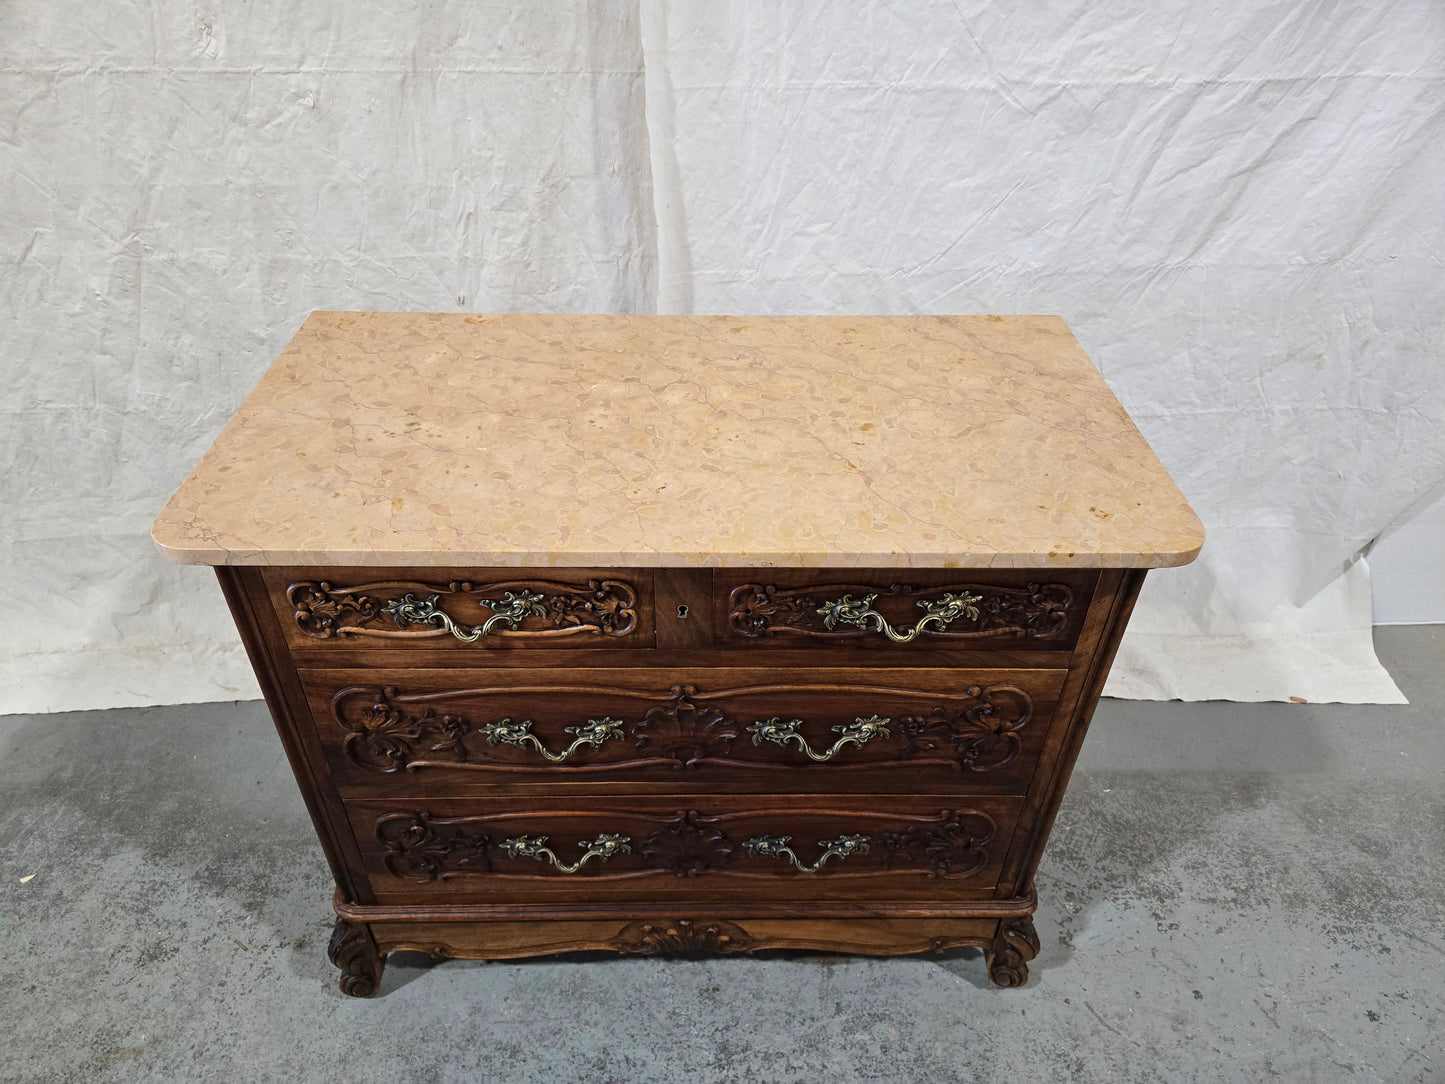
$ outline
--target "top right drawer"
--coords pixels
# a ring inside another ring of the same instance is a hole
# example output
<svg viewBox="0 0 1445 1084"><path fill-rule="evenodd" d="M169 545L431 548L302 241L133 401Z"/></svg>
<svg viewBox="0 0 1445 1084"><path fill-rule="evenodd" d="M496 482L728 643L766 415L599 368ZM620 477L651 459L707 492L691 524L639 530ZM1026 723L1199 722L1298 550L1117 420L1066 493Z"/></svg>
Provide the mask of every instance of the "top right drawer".
<svg viewBox="0 0 1445 1084"><path fill-rule="evenodd" d="M1093 596L1099 573L1090 570L1042 569L983 570L758 568L713 570L713 621L716 644L729 647L764 646L775 648L875 648L881 651L958 649L1073 650Z"/></svg>

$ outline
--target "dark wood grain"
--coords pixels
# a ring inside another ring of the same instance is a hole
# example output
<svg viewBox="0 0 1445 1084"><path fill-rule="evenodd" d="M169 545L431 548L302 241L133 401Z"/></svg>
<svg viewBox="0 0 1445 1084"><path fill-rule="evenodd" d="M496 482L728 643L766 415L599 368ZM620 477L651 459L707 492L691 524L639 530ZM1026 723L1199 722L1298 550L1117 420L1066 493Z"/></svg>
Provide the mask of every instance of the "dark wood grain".
<svg viewBox="0 0 1445 1084"><path fill-rule="evenodd" d="M255 568L221 567L214 569L259 683L287 757L335 880L350 901L373 902L354 836L350 832L340 798L331 778L296 672L290 664L284 638L269 605L260 573Z"/></svg>
<svg viewBox="0 0 1445 1084"><path fill-rule="evenodd" d="M869 918L892 919L985 918L1014 917L1033 914L1037 906L1036 895L1013 898L981 898L893 900L846 899L842 900L772 900L757 898L721 901L700 893L687 904L701 912L745 918L804 919ZM332 899L336 915L358 923L459 921L491 923L501 921L551 922L572 919L628 919L647 907L637 901L576 900L565 902L535 900L518 903L487 903L448 901L443 903L357 904L342 901L338 892Z"/></svg>
<svg viewBox="0 0 1445 1084"><path fill-rule="evenodd" d="M940 952L963 946L987 947L994 942L1001 920L984 918L884 919L830 919L726 918L687 908L657 911L632 921L599 919L546 922L373 922L369 928L382 952L403 950L424 952L443 957L505 959L581 951L677 956L749 953L773 949L827 951L869 955L898 955Z"/></svg>
<svg viewBox="0 0 1445 1084"><path fill-rule="evenodd" d="M782 647L832 652L840 647L897 655L911 651L967 646L975 650L1033 648L1072 649L1087 612L1098 573L1073 570L827 570L790 568L763 570L716 570L713 575L713 626L718 645L767 651ZM901 633L908 634L924 615L923 604L947 595L968 595L971 614L921 631L909 642L893 642L872 623L860 625L833 621L824 611L827 603L846 598L868 605Z"/></svg>
<svg viewBox="0 0 1445 1084"><path fill-rule="evenodd" d="M1081 690L1068 727L1060 730L1060 747L1038 774L1047 776L1038 788L1037 814L1028 839L1018 850L1021 867L1010 887L1016 890L1031 890L1035 873L1114 659L1146 576L1146 570L1128 570L1117 574L1117 584L1112 592L1108 617L1101 620L1097 644L1086 664L1082 661L1076 676Z"/></svg>
<svg viewBox="0 0 1445 1084"><path fill-rule="evenodd" d="M1107 569L1100 574L1088 613L1081 628L1055 712L1055 726L1051 728L1029 789L1029 800L1021 814L1018 835L1020 842L1010 854L1000 879L998 895L1006 897L1031 891L1031 883L1024 875L1044 806L1050 800L1054 766L1086 706L1090 676L1103 645L1110 634L1123 573Z"/></svg>
<svg viewBox="0 0 1445 1084"><path fill-rule="evenodd" d="M738 792L817 791L844 784L867 791L938 786L973 793L1024 793L1034 773L1066 674L1065 670L767 669L674 669L302 670L300 676L338 788L346 795L466 793L498 784L553 786L579 782L635 789L676 788L680 772L691 786ZM577 732L598 719L612 724L603 741L578 745Z"/></svg>
<svg viewBox="0 0 1445 1084"><path fill-rule="evenodd" d="M655 640L652 571L648 569L615 569L316 568L280 567L263 571L272 606L290 646L324 651L342 645L358 645L379 653L418 645L445 652L525 651L534 649L605 650L651 647ZM472 629L494 614L488 605L525 592L538 612L512 622L502 621L471 642L463 642L440 624L399 623L386 607L400 599L431 600L459 626Z"/></svg>
<svg viewBox="0 0 1445 1084"><path fill-rule="evenodd" d="M869 953L929 952L966 944L983 949L995 984L1021 985L1039 945L1031 923L1034 873L1144 573L1105 570L511 569L217 569L336 880L339 923L331 948L346 993L374 993L387 952L406 947L447 955L505 958L587 949L626 953L725 954L786 947ZM461 585L445 603L456 622L477 621L488 587L543 585L598 601L563 600L507 631L466 644L449 635L391 636L372 601L345 613L299 612L300 583L354 588ZM901 645L867 629L816 629L807 609L822 593L877 590L874 607L899 629L918 621L918 599L957 589L993 599L969 625L930 630ZM752 584L793 592L780 627L749 628L737 614L738 590ZM840 741L869 719L866 741Z"/></svg>
<svg viewBox="0 0 1445 1084"><path fill-rule="evenodd" d="M380 651L369 645L340 643L314 648L292 646L292 663L303 669L380 667L414 669L538 667L675 668L685 666L811 668L821 665L858 668L1061 669L1070 666L1075 650L1012 650L999 646L984 650L957 649L935 650L908 645L906 650L882 651L869 647L841 645L824 653L777 644L765 652L752 648L668 646L615 649L600 646L584 650L550 646L541 658L532 650L487 650L480 652L391 645Z"/></svg>
<svg viewBox="0 0 1445 1084"><path fill-rule="evenodd" d="M710 617L712 583L710 570L704 569L656 569L654 573L656 644L659 652L706 650L714 646Z"/></svg>
<svg viewBox="0 0 1445 1084"><path fill-rule="evenodd" d="M688 899L703 895L717 899L847 900L990 897L1011 839L1020 799L835 795L809 799L787 796L742 801L721 796L684 795L581 802L574 798L533 798L519 811L511 800L478 798L428 802L355 801L347 804L379 904L446 900L500 902ZM624 851L567 873L548 860L509 855L505 841L543 836L559 862L575 863L603 833L627 840ZM800 871L787 858L751 852L748 842L765 837L785 837L800 863L814 867L832 842L848 837L860 842L858 851L825 861L813 872Z"/></svg>
<svg viewBox="0 0 1445 1084"><path fill-rule="evenodd" d="M362 924L339 919L332 941L332 959L342 970L340 989L351 996L366 997L377 991L385 954L395 951L421 952L440 958L510 959L590 951L648 956L689 957L746 954L779 949L873 955L939 954L963 947L983 947L989 975L997 986L1021 986L1027 979L1027 962L1037 954L1039 943L1028 916L912 919L724 917L691 907L682 914L662 908L640 919L567 919L548 921L377 920Z"/></svg>

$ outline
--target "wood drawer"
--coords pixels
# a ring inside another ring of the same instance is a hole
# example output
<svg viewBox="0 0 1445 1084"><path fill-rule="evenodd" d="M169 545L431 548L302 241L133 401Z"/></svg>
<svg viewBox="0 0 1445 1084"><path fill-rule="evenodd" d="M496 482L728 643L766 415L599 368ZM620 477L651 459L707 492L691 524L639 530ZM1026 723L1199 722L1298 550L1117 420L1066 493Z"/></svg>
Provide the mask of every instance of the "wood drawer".
<svg viewBox="0 0 1445 1084"><path fill-rule="evenodd" d="M611 900L943 900L987 897L996 888L1023 800L998 797L961 800L956 796L760 796L749 803L725 796L686 795L614 799L538 798L519 810L513 799L353 801L346 806L377 903L597 902Z"/></svg>
<svg viewBox="0 0 1445 1084"><path fill-rule="evenodd" d="M766 649L869 649L881 652L953 649L1073 650L1099 578L1095 571L834 569L715 569L712 575L712 631L717 647Z"/></svg>
<svg viewBox="0 0 1445 1084"><path fill-rule="evenodd" d="M289 644L296 649L364 646L378 651L424 648L464 651L552 648L648 648L655 644L653 575L646 569L485 569L280 567L263 572L267 592Z"/></svg>
<svg viewBox="0 0 1445 1084"><path fill-rule="evenodd" d="M301 670L300 676L336 784L344 797L462 794L507 785L520 792L561 785L612 783L670 790L685 778L689 790L734 792L941 789L974 793L1025 793L1039 760L1066 672L1062 670L652 668Z"/></svg>

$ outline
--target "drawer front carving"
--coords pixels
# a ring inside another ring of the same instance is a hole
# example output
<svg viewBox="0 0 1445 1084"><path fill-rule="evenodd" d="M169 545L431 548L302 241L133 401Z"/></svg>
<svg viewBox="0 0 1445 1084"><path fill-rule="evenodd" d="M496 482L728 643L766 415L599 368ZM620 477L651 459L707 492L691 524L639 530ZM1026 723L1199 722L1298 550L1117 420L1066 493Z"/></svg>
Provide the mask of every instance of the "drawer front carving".
<svg viewBox="0 0 1445 1084"><path fill-rule="evenodd" d="M299 648L339 645L385 649L400 647L452 648L474 652L486 648L610 648L651 647L654 641L652 578L649 570L572 570L492 569L474 570L291 568L266 571L268 591L289 642Z"/></svg>
<svg viewBox="0 0 1445 1084"><path fill-rule="evenodd" d="M833 796L823 799L760 797L752 808L722 796L669 796L611 801L542 798L519 810L514 800L358 801L347 806L379 901L459 895L478 899L605 898L660 898L704 894L709 898L858 899L942 898L985 894L996 886L1021 801L1008 798Z"/></svg>
<svg viewBox="0 0 1445 1084"><path fill-rule="evenodd" d="M714 630L720 644L731 646L788 647L965 648L1072 649L1092 596L1096 574L1065 571L1032 570L1025 574L968 570L952 572L932 570L835 570L755 569L714 572Z"/></svg>
<svg viewBox="0 0 1445 1084"><path fill-rule="evenodd" d="M751 789L857 787L889 777L912 784L925 777L945 787L1023 793L1037 764L1065 672L1044 670L816 669L785 671L750 669L640 669L302 671L312 710L338 784L345 795L435 793L504 781L541 783L640 782L671 785L679 778Z"/></svg>

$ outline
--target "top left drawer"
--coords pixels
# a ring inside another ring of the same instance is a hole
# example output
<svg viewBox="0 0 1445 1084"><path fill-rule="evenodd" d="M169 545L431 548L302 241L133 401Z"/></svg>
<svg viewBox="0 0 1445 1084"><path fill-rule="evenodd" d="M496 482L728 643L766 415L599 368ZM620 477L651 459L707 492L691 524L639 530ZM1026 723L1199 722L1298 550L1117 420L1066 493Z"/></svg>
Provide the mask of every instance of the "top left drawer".
<svg viewBox="0 0 1445 1084"><path fill-rule="evenodd" d="M269 567L262 572L269 596L290 645L298 649L324 649L329 645L380 649L411 647L464 650L554 648L647 648L655 645L653 578L648 569L427 568L325 567Z"/></svg>

